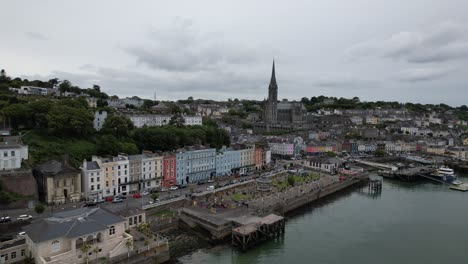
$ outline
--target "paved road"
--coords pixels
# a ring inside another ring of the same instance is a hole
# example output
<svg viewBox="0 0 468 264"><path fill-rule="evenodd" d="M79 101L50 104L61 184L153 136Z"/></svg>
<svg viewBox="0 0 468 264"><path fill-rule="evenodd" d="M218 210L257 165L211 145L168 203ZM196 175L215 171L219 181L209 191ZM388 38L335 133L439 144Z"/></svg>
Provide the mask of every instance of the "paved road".
<svg viewBox="0 0 468 264"><path fill-rule="evenodd" d="M0 216L9 215L13 221L15 221L19 215L27 214L32 216L34 221L49 217L55 212L79 208L83 206L85 202L79 202L77 203L71 203L55 206L48 206L45 212L39 215L35 212L33 208L0 210ZM159 200L163 201L168 199L188 195L193 189L193 192L201 192L206 191L208 186L219 184L223 185L233 180L235 179L229 176L225 178L221 178L216 182L206 183L202 185L194 184L186 188L170 191L160 192ZM128 195L127 199L120 203L105 202L98 205L99 206L114 211L122 210L128 207L137 207L141 208L142 205L147 205L151 199L150 195L143 196L142 198L137 199L132 197L132 195ZM243 177L235 178L237 181L252 179L257 174L252 173ZM271 171L261 173L266 175L270 174Z"/></svg>

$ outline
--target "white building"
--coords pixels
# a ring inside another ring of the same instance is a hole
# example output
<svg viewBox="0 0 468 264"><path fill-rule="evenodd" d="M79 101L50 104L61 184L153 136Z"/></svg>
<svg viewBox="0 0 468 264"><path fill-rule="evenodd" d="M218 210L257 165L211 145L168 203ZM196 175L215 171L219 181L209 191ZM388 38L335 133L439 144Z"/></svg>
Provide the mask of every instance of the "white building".
<svg viewBox="0 0 468 264"><path fill-rule="evenodd" d="M94 115L94 119L93 124L94 129L97 131L101 130L105 121L105 120L107 117L107 111L96 111Z"/></svg>
<svg viewBox="0 0 468 264"><path fill-rule="evenodd" d="M103 209L99 208L91 208L85 207L77 209L55 213L53 216L33 223L24 227L26 244L26 249L34 259L36 263L46 264L65 263L87 263L99 258L104 258L111 259L115 257L129 253L133 250L133 237L124 231L127 219ZM86 251L81 250L85 244L90 248Z"/></svg>
<svg viewBox="0 0 468 264"><path fill-rule="evenodd" d="M140 128L146 125L147 126L162 126L167 125L170 123L171 117L170 115L152 115L149 114L145 115L128 115L128 116L134 125L136 127ZM200 116L183 116L185 122L183 123L187 126L202 125L202 117Z"/></svg>
<svg viewBox="0 0 468 264"><path fill-rule="evenodd" d="M141 171L142 175L141 179L143 180L145 189L150 189L155 188L161 186L162 182L163 170L163 157L156 154L143 154L141 162Z"/></svg>
<svg viewBox="0 0 468 264"><path fill-rule="evenodd" d="M268 144L270 148L271 152L271 154L275 155L290 156L294 155L294 145L293 143L283 142L269 142Z"/></svg>
<svg viewBox="0 0 468 264"><path fill-rule="evenodd" d="M103 176L102 169L100 166L100 160L98 160L96 156L94 159L88 162L84 160L82 165L80 168L82 172L82 183L83 197L89 200L94 200L94 199L98 200L103 198L103 187L101 179Z"/></svg>
<svg viewBox="0 0 468 264"><path fill-rule="evenodd" d="M22 144L20 137L16 136L9 136L3 138L3 142L0 142L0 170L8 170L21 168L22 160L28 160L28 146Z"/></svg>

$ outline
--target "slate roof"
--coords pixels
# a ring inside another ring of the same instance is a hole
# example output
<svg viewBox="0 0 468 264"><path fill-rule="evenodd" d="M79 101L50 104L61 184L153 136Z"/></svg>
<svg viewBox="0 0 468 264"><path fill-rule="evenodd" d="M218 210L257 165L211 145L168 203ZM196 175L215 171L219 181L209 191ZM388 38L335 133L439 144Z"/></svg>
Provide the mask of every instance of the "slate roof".
<svg viewBox="0 0 468 264"><path fill-rule="evenodd" d="M87 162L86 165L86 169L89 170L93 170L100 169L99 164L95 161L89 161L91 162Z"/></svg>
<svg viewBox="0 0 468 264"><path fill-rule="evenodd" d="M19 147L23 146L21 139L19 136L5 136L7 137L3 137L3 141L0 142L0 148L8 148Z"/></svg>
<svg viewBox="0 0 468 264"><path fill-rule="evenodd" d="M100 231L106 231L111 225L125 221L125 219L102 208L91 208L86 207L57 213L51 217L24 227L23 228L27 235L33 242L37 243L63 237L69 238L73 238L90 234Z"/></svg>
<svg viewBox="0 0 468 264"><path fill-rule="evenodd" d="M42 174L49 175L54 175L67 173L72 172L77 172L79 171L71 167L56 160L50 160L35 167L35 170L41 172Z"/></svg>

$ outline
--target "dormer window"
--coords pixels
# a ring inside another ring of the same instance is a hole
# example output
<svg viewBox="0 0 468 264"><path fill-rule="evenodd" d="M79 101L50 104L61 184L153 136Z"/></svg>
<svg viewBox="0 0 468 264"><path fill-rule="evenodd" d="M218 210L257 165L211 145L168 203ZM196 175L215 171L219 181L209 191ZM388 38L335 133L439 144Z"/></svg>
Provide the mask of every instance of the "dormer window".
<svg viewBox="0 0 468 264"><path fill-rule="evenodd" d="M109 235L114 235L115 233L115 226L111 226L109 230Z"/></svg>

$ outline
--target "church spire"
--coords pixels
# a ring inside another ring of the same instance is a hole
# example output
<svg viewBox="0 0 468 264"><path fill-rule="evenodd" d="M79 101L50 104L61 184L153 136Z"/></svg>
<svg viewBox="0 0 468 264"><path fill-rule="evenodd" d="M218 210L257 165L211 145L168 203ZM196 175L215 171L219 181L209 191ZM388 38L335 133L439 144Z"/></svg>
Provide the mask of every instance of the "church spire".
<svg viewBox="0 0 468 264"><path fill-rule="evenodd" d="M276 84L275 69L275 63L273 58L272 74L271 76L270 85L278 85Z"/></svg>

